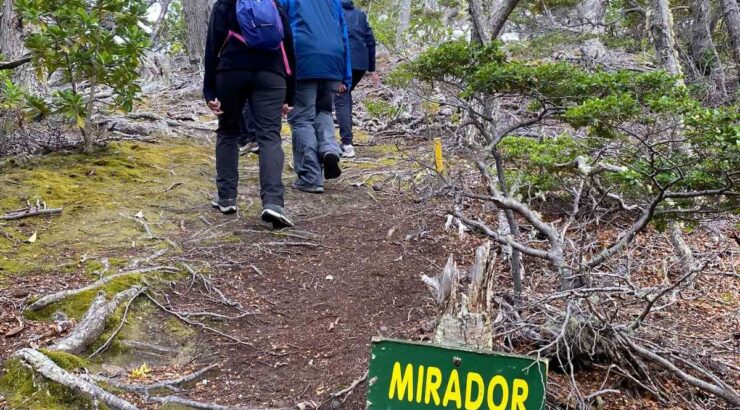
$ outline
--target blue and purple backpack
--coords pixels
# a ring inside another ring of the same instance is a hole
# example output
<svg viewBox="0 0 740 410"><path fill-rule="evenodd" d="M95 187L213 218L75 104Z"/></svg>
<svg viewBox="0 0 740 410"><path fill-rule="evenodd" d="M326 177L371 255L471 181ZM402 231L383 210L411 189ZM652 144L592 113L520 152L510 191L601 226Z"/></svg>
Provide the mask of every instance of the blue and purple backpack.
<svg viewBox="0 0 740 410"><path fill-rule="evenodd" d="M236 5L236 14L241 33L242 34L229 31L224 46L232 36L251 48L266 50L276 50L281 49L287 73L289 76L291 73L283 43L284 35L284 30L279 12L273 0L237 0Z"/></svg>

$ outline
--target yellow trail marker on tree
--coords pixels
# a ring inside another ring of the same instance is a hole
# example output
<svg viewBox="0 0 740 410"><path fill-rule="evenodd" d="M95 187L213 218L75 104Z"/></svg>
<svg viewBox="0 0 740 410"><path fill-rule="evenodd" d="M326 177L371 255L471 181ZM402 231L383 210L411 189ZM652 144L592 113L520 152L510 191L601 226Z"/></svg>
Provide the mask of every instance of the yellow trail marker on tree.
<svg viewBox="0 0 740 410"><path fill-rule="evenodd" d="M444 173L444 164L442 148L442 143L441 138L434 138L434 150L435 164L435 168L438 173Z"/></svg>

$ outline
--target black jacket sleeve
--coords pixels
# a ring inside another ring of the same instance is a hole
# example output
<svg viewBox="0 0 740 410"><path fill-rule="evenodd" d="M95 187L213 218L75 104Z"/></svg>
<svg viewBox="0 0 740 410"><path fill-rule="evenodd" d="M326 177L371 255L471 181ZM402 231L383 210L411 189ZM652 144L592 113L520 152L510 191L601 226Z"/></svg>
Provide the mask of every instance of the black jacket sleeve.
<svg viewBox="0 0 740 410"><path fill-rule="evenodd" d="M287 56L291 72L291 74L286 76L286 81L287 89L285 103L291 107L294 105L296 85L296 58L293 39L292 31L289 20L280 3L276 1L283 27L284 35L283 45Z"/></svg>
<svg viewBox="0 0 740 410"><path fill-rule="evenodd" d="M368 51L368 71L372 72L376 71L376 39L373 32L372 28L369 23L366 15L363 13L365 27L365 40Z"/></svg>
<svg viewBox="0 0 740 410"><path fill-rule="evenodd" d="M205 51L204 66L204 76L203 93L206 101L211 101L217 98L215 88L215 79L219 56L219 52L225 41L228 33L229 27L226 14L223 5L218 2L213 6L209 22Z"/></svg>

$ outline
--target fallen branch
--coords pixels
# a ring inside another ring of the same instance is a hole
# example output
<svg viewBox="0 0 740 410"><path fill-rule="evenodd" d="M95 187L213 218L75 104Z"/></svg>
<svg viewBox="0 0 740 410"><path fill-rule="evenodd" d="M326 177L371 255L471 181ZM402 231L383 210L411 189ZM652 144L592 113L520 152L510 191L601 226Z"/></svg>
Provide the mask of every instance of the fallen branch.
<svg viewBox="0 0 740 410"><path fill-rule="evenodd" d="M26 309L33 311L39 310L49 305L60 301L66 298L88 291L96 289L116 279L130 275L139 274L157 271L177 271L176 268L169 266L155 266L155 267L132 270L104 277L84 287L59 291L42 297L27 307Z"/></svg>
<svg viewBox="0 0 740 410"><path fill-rule="evenodd" d="M106 404L110 408L121 410L137 410L137 407L125 400L106 391L97 385L84 380L77 376L68 372L57 365L44 354L36 350L28 348L24 348L17 351L14 355L29 366L35 371L46 378L87 396L94 400L99 400Z"/></svg>
<svg viewBox="0 0 740 410"><path fill-rule="evenodd" d="M656 363L667 369L680 379L704 391L712 394L723 399L734 406L740 406L740 395L730 388L724 388L693 376L680 369L667 359L633 342L630 337L620 332L621 339L636 353L640 356ZM716 378L712 374L706 374L710 378Z"/></svg>
<svg viewBox="0 0 740 410"><path fill-rule="evenodd" d="M366 381L369 373L369 371L366 371L361 377L353 381L350 386L344 389L337 392L331 394L331 397L334 398L341 397L350 393L360 384L365 381Z"/></svg>
<svg viewBox="0 0 740 410"><path fill-rule="evenodd" d="M82 353L87 347L91 343L98 339L105 329L106 322L113 313L124 300L130 299L132 300L142 292L141 287L135 286L127 290L120 292L113 297L110 301L106 301L105 291L100 291L85 314L69 335L59 341L50 347L49 349L63 351L69 353L78 354Z"/></svg>
<svg viewBox="0 0 740 410"><path fill-rule="evenodd" d="M0 62L0 70L7 70L14 69L18 67L31 61L33 57L29 56L25 56L17 60L5 62Z"/></svg>
<svg viewBox="0 0 740 410"><path fill-rule="evenodd" d="M47 215L57 215L62 214L63 208L42 208L32 207L26 209L10 212L2 216L0 216L0 220L15 220L29 217Z"/></svg>

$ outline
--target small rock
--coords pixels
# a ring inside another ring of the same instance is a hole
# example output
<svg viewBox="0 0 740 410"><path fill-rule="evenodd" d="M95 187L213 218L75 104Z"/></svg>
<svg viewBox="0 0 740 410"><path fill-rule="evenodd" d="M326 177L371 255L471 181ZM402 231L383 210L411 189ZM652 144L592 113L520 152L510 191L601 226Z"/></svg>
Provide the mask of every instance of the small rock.
<svg viewBox="0 0 740 410"><path fill-rule="evenodd" d="M102 366L102 369L108 377L115 377L126 373L125 369L121 367L104 363Z"/></svg>
<svg viewBox="0 0 740 410"><path fill-rule="evenodd" d="M326 278L326 280L334 280L334 276L332 275L327 275Z"/></svg>
<svg viewBox="0 0 740 410"><path fill-rule="evenodd" d="M385 332L389 329L385 326L381 326L380 329L381 332Z"/></svg>
<svg viewBox="0 0 740 410"><path fill-rule="evenodd" d="M381 184L377 183L372 185L372 189L377 192L379 192L383 190L383 186Z"/></svg>

